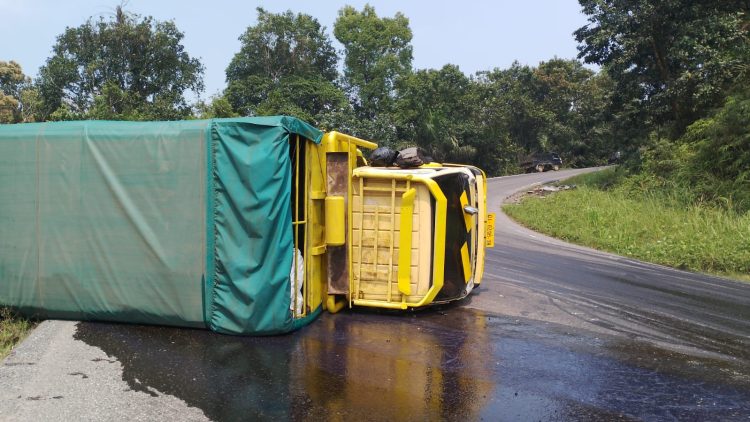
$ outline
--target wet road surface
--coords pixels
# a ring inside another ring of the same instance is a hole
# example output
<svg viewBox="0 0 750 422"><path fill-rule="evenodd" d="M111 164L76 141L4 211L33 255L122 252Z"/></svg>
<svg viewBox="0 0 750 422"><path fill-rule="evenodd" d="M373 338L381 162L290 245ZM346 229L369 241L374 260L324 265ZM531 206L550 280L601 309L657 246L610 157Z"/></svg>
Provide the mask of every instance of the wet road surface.
<svg viewBox="0 0 750 422"><path fill-rule="evenodd" d="M746 362L750 362L750 283L676 270L568 244L525 229L514 223L507 216L499 214L496 225L496 247L487 252L485 277L488 281L472 300L473 306L483 310L526 317L648 342L685 353ZM491 180L488 189L489 207L497 209L504 198L531 182L548 180L580 171L568 170L559 174L547 173Z"/></svg>
<svg viewBox="0 0 750 422"><path fill-rule="evenodd" d="M304 420L345 419L356 420L629 420L634 419L725 420L750 416L750 381L745 377L733 378L732 374L746 369L727 362L705 358L689 357L645 344L638 345L612 336L590 336L558 325L506 317L455 306L407 315L355 312L324 316L295 335L260 338L229 337L208 332L155 327L80 323L75 338L100 349L123 364L123 378L133 390L176 396L214 420L245 420L251 414L263 419Z"/></svg>
<svg viewBox="0 0 750 422"><path fill-rule="evenodd" d="M488 253L484 284L466 301L446 307L411 313L342 312L336 315L325 314L303 330L285 336L250 338L224 336L206 331L103 323L46 322L0 366L0 419L17 420L62 419L119 420L378 420L750 420L750 284L682 272L568 245L523 229L498 214L496 248ZM505 196L531 183L569 175L571 171L500 178L489 182L490 204L496 210Z"/></svg>

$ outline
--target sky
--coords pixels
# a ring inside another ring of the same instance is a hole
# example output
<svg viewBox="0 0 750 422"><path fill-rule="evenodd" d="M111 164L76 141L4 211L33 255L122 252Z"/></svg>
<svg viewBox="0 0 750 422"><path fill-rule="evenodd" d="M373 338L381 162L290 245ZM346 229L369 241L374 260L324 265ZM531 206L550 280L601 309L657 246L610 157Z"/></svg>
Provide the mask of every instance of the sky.
<svg viewBox="0 0 750 422"><path fill-rule="evenodd" d="M205 67L204 81L206 89L201 96L206 98L221 91L225 86L225 69L240 46L238 38L246 29L257 22L256 7L260 6L271 12L291 11L313 15L325 27L338 51L343 47L333 38L332 29L339 9L348 4L360 10L367 2L374 7L379 16L392 16L399 11L409 18L413 36L413 65L414 69L439 68L448 63L457 65L466 74L509 66L516 60L523 64L534 65L554 57L575 59L577 52L573 31L587 23L577 0L469 0L465 1L435 0L372 0L368 1L350 0L310 0L242 1L218 0L205 1L183 0L129 0L125 2L108 0L0 0L0 60L19 62L27 75L34 76L49 56L56 39L66 28L80 25L89 17L112 16L117 5L123 4L126 11L161 20L173 20L185 36L183 44L191 57L199 57Z"/></svg>

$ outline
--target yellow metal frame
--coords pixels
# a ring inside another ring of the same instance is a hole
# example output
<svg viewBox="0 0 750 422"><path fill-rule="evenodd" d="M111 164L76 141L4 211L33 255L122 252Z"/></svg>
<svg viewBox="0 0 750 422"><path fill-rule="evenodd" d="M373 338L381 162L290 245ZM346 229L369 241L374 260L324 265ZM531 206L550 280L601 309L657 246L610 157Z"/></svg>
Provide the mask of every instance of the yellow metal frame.
<svg viewBox="0 0 750 422"><path fill-rule="evenodd" d="M353 277L352 250L352 227L351 223L352 219L352 180L351 173L356 167L357 156L361 156L364 161L364 157L357 147L369 149L376 149L378 144L338 132L332 131L325 134L321 141L325 152L348 152L348 166L350 174L347 180L347 210L346 214L347 228L347 241L348 271L350 283L349 306L351 309L352 303L351 285ZM326 307L333 312L338 312L343 305L342 302L338 302L330 294L326 303ZM327 170L323 163L323 172L325 177Z"/></svg>
<svg viewBox="0 0 750 422"><path fill-rule="evenodd" d="M480 285L482 281L485 266L486 246L486 230L488 222L487 195L487 180L486 173L480 169L481 174L481 182L477 176L477 183L482 185L481 190L482 197L479 202L479 209L477 233L477 248L476 265L474 281L475 285Z"/></svg>
<svg viewBox="0 0 750 422"><path fill-rule="evenodd" d="M402 196L402 205L400 227L399 252L398 263L398 288L401 293L405 295L411 295L411 259L412 237L412 222L416 192L416 188L409 188ZM390 297L390 287L388 291Z"/></svg>
<svg viewBox="0 0 750 422"><path fill-rule="evenodd" d="M432 284L424 297L417 302L408 302L404 299L400 302L385 302L376 300L352 299L350 290L350 302L355 305L360 306L396 309L406 309L412 307L420 307L431 304L443 286L444 280L445 237L447 212L447 199L436 182L429 177L420 175L397 173L378 173L356 172L353 175L362 178L370 178L388 180L398 180L424 184L435 200L436 204L434 225L435 231L433 245L433 271ZM352 239L352 232L350 227L350 239ZM351 218L351 206L350 208L350 220ZM349 244L351 249L351 240ZM350 277L350 283L353 278Z"/></svg>
<svg viewBox="0 0 750 422"><path fill-rule="evenodd" d="M325 199L325 240L327 245L332 246L341 246L345 244L345 231L343 225L342 227L341 222L345 217L345 201L343 196L327 196Z"/></svg>
<svg viewBox="0 0 750 422"><path fill-rule="evenodd" d="M379 146L375 143L338 132L332 131L325 134L322 141L327 152L344 151L350 151L350 146L352 145L368 149L375 149ZM346 142L347 148L342 147ZM357 155L356 150L353 154Z"/></svg>
<svg viewBox="0 0 750 422"><path fill-rule="evenodd" d="M290 145L294 150L294 166L296 170L292 177L292 181L296 195L293 199L294 206L292 223L293 227L295 249L302 251L304 258L304 283L302 287L303 305L300 313L296 312L296 298L292 297L293 317L296 319L306 317L320 306L327 307L327 270L324 259L327 248L324 229L325 225L325 202L326 197L325 184L325 156L320 146L299 135L290 138ZM300 288L300 281L297 277L297 255L295 251L293 262L295 269L291 282L295 292ZM300 242L300 236L304 232L304 242ZM303 206L297 203L302 200ZM300 191L304 193L300 199Z"/></svg>
<svg viewBox="0 0 750 422"><path fill-rule="evenodd" d="M294 151L295 161L294 166L295 172L294 176L295 194L293 201L294 207L294 212L292 225L294 229L293 235L294 241L293 272L294 276L292 281L294 294L291 298L292 304L292 312L295 319L306 316L310 301L309 295L311 292L309 280L302 285L302 295L303 299L301 313L297 312L296 300L299 289L299 283L297 270L298 266L298 257L297 250L302 251L302 254L306 257L303 270L305 278L308 278L310 262L307 245L308 245L308 235L305 236L304 244L300 250L299 239L300 225L307 235L308 231L307 217L308 211L308 191L307 186L302 186L304 192L303 203L303 215L301 221L299 214L300 170L300 142L306 141L297 134L294 141ZM309 154L305 153L305 164L304 169L305 173L302 177L302 183L306 185L308 179L309 165Z"/></svg>

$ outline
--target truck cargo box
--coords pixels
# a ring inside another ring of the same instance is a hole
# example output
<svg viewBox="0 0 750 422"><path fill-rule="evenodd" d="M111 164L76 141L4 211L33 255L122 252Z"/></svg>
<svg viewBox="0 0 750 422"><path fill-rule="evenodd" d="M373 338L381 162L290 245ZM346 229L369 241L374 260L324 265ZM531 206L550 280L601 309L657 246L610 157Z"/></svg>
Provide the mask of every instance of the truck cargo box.
<svg viewBox="0 0 750 422"><path fill-rule="evenodd" d="M318 144L323 133L299 120L288 117L261 117L164 122L133 122L91 121L0 125L0 306L10 306L28 315L49 318L104 320L206 328L232 334L270 334L290 331L314 317L314 312L297 319L291 310L290 273L294 259L291 137L298 136Z"/></svg>

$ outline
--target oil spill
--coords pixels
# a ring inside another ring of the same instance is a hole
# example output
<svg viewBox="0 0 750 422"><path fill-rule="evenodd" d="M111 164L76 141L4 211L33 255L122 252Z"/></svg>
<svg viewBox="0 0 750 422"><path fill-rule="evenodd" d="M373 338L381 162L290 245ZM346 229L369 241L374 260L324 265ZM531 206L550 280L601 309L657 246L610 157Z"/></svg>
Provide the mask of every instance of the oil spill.
<svg viewBox="0 0 750 422"><path fill-rule="evenodd" d="M620 420L643 419L722 420L745 418L750 412L750 367L744 362L715 361L658 349L647 344L629 343L551 324L483 313L456 306L434 311L404 314L361 313L325 314L309 326L293 334L271 337L232 337L199 330L117 324L79 323L75 338L100 349L123 364L123 377L131 389L152 394L161 393L176 396L216 421L281 419L290 420L344 419L385 420Z"/></svg>

